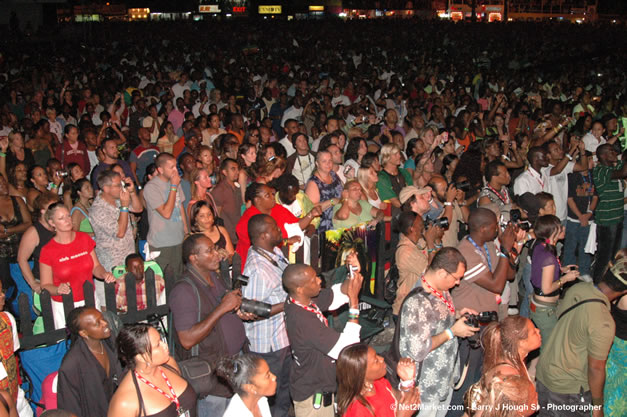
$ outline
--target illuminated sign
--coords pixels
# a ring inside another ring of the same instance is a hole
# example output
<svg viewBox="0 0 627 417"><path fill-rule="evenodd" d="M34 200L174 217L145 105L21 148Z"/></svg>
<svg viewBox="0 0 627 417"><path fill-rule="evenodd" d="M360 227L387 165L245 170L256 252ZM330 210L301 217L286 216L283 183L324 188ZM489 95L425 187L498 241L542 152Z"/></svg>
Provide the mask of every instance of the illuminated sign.
<svg viewBox="0 0 627 417"><path fill-rule="evenodd" d="M310 5L309 7L309 11L324 11L324 6L320 5Z"/></svg>
<svg viewBox="0 0 627 417"><path fill-rule="evenodd" d="M244 6L236 6L232 8L232 11L235 13L245 13L246 11L246 7Z"/></svg>
<svg viewBox="0 0 627 417"><path fill-rule="evenodd" d="M261 14L281 14L282 12L282 6L280 5L260 5L258 8L258 13Z"/></svg>
<svg viewBox="0 0 627 417"><path fill-rule="evenodd" d="M488 14L488 21L491 22L498 21L502 21L502 17L501 13L497 12L493 12Z"/></svg>
<svg viewBox="0 0 627 417"><path fill-rule="evenodd" d="M200 5L199 8L199 12L202 13L220 13L221 11L219 7L219 5Z"/></svg>

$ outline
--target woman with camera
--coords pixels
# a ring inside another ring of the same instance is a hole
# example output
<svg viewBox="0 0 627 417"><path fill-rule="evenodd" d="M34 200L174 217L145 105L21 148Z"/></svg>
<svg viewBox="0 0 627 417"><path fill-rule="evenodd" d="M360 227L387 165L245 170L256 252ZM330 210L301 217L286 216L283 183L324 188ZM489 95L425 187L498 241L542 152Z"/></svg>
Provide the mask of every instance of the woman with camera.
<svg viewBox="0 0 627 417"><path fill-rule="evenodd" d="M112 417L135 417L139 416L154 417L197 417L197 395L193 388L181 375L180 369L176 362L170 355L167 342L163 340L157 330L146 324L137 324L123 328L118 335L117 341L119 357L129 370L122 380L110 403L107 416Z"/></svg>
<svg viewBox="0 0 627 417"><path fill-rule="evenodd" d="M407 357L399 360L396 371L402 382L397 389L392 387L386 378L386 364L383 358L375 352L375 350L363 343L358 343L344 348L338 358L336 365L336 373L338 381L337 402L339 416L348 417L374 416L379 417L409 417L415 414L420 402L420 393L418 388L414 386L416 363Z"/></svg>
<svg viewBox="0 0 627 417"><path fill-rule="evenodd" d="M547 341L557 321L557 307L560 294L565 283L573 281L579 277L578 265L570 265L563 267L557 257L556 243L564 238L565 230L558 217L551 215L544 215L537 219L534 226L536 240L531 249L531 281L534 293L530 305L530 317L539 329L543 340Z"/></svg>

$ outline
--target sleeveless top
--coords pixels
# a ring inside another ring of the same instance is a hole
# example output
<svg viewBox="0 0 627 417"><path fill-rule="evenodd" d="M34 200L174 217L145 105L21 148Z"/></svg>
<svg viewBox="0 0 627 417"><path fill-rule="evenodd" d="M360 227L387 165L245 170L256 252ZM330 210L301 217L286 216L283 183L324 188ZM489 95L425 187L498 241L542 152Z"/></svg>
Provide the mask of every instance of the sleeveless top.
<svg viewBox="0 0 627 417"><path fill-rule="evenodd" d="M0 258L10 259L13 263L16 258L20 239L23 234L13 234L1 239L0 240ZM4 220L0 221L0 224L7 228L13 227L22 223L23 219L21 213L16 197L10 196L14 211L13 218L9 220Z"/></svg>
<svg viewBox="0 0 627 417"><path fill-rule="evenodd" d="M343 190L343 186L341 181L335 172L331 171L330 174L332 181L329 185L325 183L315 175L314 175L309 179L317 185L320 195L320 202L326 201L335 198L340 198ZM320 218L320 225L318 228L318 232L324 232L333 229L332 216L333 218L333 207L330 207L323 212Z"/></svg>
<svg viewBox="0 0 627 417"><path fill-rule="evenodd" d="M157 413L150 415L146 414L144 403L136 376L134 371L131 371L140 407L139 414L140 417L178 417L179 415L177 411L175 403L171 402L169 406ZM181 408L189 411L189 417L197 417L197 394L189 383L182 394L178 396L179 403ZM165 368L176 372L171 367Z"/></svg>
<svg viewBox="0 0 627 417"><path fill-rule="evenodd" d="M70 215L71 215L76 211L78 211L83 214L84 218L82 219L80 224L79 227L79 231L91 234L95 233L94 232L89 220L89 216L79 207L76 206L71 209Z"/></svg>
<svg viewBox="0 0 627 417"><path fill-rule="evenodd" d="M55 232L47 229L37 220L33 225L37 233L39 239L39 243L34 249L31 258L34 263L32 270L34 277L39 281L39 260L41 249L55 236Z"/></svg>

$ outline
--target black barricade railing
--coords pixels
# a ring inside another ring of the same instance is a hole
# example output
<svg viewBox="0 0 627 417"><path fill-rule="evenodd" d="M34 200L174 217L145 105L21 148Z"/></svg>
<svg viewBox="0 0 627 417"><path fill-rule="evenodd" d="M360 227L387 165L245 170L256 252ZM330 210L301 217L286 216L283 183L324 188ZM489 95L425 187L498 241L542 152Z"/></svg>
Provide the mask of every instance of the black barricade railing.
<svg viewBox="0 0 627 417"><path fill-rule="evenodd" d="M41 307L39 321L31 319L28 296L20 293L18 300L20 319L20 342L21 348L26 350L38 347L53 345L66 338L66 328L55 329L51 295L47 290L42 290L39 296ZM130 273L121 279L125 279L127 302L127 311L123 313L117 311L115 292L115 283L105 284L105 297L107 311L114 311L123 324L131 324L164 316L168 316L168 329L172 329L170 310L168 304L157 305L156 286L154 272L148 268L145 277L147 308L143 310L137 310L137 299L135 279ZM94 292L94 286L90 281L86 281L83 286L86 307L95 307ZM74 307L72 293L62 295L65 317ZM174 284L170 280L165 280L166 301ZM43 322L43 329L36 323ZM168 332L170 340L172 332ZM34 335L34 330L40 332Z"/></svg>

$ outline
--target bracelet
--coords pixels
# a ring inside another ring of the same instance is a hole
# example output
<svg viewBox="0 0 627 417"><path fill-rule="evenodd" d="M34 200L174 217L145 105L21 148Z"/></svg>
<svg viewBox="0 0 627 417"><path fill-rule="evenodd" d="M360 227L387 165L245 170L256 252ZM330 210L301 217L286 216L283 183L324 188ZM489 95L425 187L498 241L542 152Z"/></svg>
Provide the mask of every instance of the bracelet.
<svg viewBox="0 0 627 417"><path fill-rule="evenodd" d="M351 320L358 320L359 318L359 314L353 314L349 313L348 315L348 319Z"/></svg>
<svg viewBox="0 0 627 417"><path fill-rule="evenodd" d="M445 330L445 332L447 335L449 340L453 339L454 337L454 335L451 329L449 328Z"/></svg>
<svg viewBox="0 0 627 417"><path fill-rule="evenodd" d="M360 312L361 311L357 308L349 308L349 314L355 315L359 316Z"/></svg>
<svg viewBox="0 0 627 417"><path fill-rule="evenodd" d="M57 188L57 185L54 183L50 183L49 186L52 190L53 189Z"/></svg>
<svg viewBox="0 0 627 417"><path fill-rule="evenodd" d="M573 159L573 158L569 153L565 153L565 157L567 157L571 162Z"/></svg>
<svg viewBox="0 0 627 417"><path fill-rule="evenodd" d="M4 152L0 152L0 157L6 157L6 153Z"/></svg>
<svg viewBox="0 0 627 417"><path fill-rule="evenodd" d="M559 287L560 288L561 288L563 284L561 278L558 279Z"/></svg>
<svg viewBox="0 0 627 417"><path fill-rule="evenodd" d="M447 202L449 201L445 202L442 204L445 206L452 206L452 202Z"/></svg>
<svg viewBox="0 0 627 417"><path fill-rule="evenodd" d="M119 209L121 213L124 212L128 213L129 212L129 208L125 206L121 206Z"/></svg>
<svg viewBox="0 0 627 417"><path fill-rule="evenodd" d="M411 390L415 386L415 382L413 380L405 381L401 380L399 383L398 388L399 391L403 392L407 392Z"/></svg>
<svg viewBox="0 0 627 417"><path fill-rule="evenodd" d="M170 186L170 190L173 191L178 191L178 187L176 186L172 186L174 185Z"/></svg>
<svg viewBox="0 0 627 417"><path fill-rule="evenodd" d="M603 406L603 397L598 397L594 398L593 396L592 401L592 405L595 406Z"/></svg>
<svg viewBox="0 0 627 417"><path fill-rule="evenodd" d="M507 255L501 252L500 252L496 255L499 257L501 257L506 259L510 258Z"/></svg>

